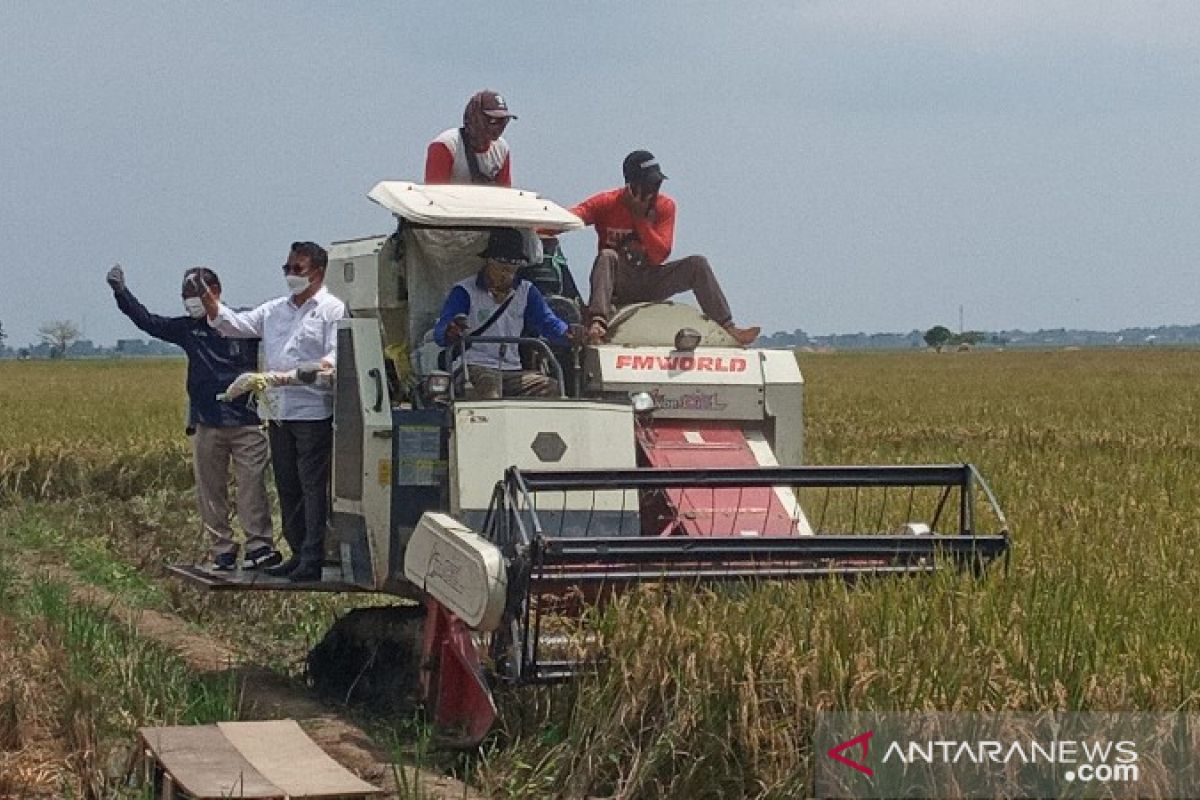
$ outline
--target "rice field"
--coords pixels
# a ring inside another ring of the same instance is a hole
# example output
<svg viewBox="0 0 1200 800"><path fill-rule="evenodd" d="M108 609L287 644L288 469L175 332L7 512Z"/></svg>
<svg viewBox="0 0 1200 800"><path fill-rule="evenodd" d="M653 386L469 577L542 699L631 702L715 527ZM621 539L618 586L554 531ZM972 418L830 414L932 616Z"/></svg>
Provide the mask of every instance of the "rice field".
<svg viewBox="0 0 1200 800"><path fill-rule="evenodd" d="M698 589L667 601L653 588L625 598L593 620L613 657L604 673L564 688L502 694L502 728L469 765L469 779L491 797L802 798L811 782L810 733L819 710L1200 710L1200 626L1193 599L1199 597L1200 457L1195 387L1200 384L1200 350L1136 350L798 355L806 380L807 458L813 464L974 462L992 486L1006 512L1016 542L1008 572L996 567L982 580L953 575L848 586L834 582L715 593ZM147 602L162 603L220 635L239 614L254 613L282 670L326 624L335 607L325 602L223 599L218 608L161 578L161 560L196 550L187 445L182 432L182 362L0 363L0 498L0 555L19 548L79 547L54 535L74 525L89 532L90 546L150 585ZM130 525L152 533L153 549L131 548ZM15 577L7 583L10 598L33 589ZM0 686L0 751L5 693ZM0 622L20 625L5 607Z"/></svg>
<svg viewBox="0 0 1200 800"><path fill-rule="evenodd" d="M6 410L0 417L0 505L18 498L47 500L72 498L90 494L127 498L161 488L188 490L191 485L190 456L184 430L186 419L183 360L108 361L0 362L0 406Z"/></svg>

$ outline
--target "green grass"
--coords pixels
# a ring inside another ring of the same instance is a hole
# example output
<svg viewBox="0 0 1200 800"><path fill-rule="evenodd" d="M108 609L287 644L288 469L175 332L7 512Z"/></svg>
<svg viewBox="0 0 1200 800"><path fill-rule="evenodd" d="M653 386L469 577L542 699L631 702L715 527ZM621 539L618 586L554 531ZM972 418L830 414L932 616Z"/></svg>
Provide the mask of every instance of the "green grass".
<svg viewBox="0 0 1200 800"><path fill-rule="evenodd" d="M162 607L167 600L162 587L128 560L129 554L116 551L114 538L80 520L77 509L60 506L23 507L19 513L15 511L0 512L0 521L9 537L0 547L0 554L15 560L22 558L29 559L39 554L54 563L67 566L85 582L109 590L123 600L142 607Z"/></svg>
<svg viewBox="0 0 1200 800"><path fill-rule="evenodd" d="M151 723L188 724L238 718L237 682L231 674L194 675L180 658L159 643L139 637L134 620L117 621L106 609L72 600L68 585L49 578L35 577L15 610L15 618L46 643L62 651L63 660L53 666L64 689L87 697L86 712L102 722L108 732L126 731L129 726Z"/></svg>
<svg viewBox="0 0 1200 800"><path fill-rule="evenodd" d="M62 796L99 797L137 797L142 793L122 787L120 776L132 753L134 730L139 726L205 723L238 718L240 706L239 683L234 673L194 674L187 664L161 644L139 637L133 619L115 620L109 610L72 600L68 584L35 575L20 578L21 591L13 592L19 581L10 577L4 613L10 639L5 645L20 647L8 657L17 660L24 677L20 694L10 689L15 730L22 731L21 716L34 716L25 706L45 706L41 722L56 731L65 756L59 787Z"/></svg>

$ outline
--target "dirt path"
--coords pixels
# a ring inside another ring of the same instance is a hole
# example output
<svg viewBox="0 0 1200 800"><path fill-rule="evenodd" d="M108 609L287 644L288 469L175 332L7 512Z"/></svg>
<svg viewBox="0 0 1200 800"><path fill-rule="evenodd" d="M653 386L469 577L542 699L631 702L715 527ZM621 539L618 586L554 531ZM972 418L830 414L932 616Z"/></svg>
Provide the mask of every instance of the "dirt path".
<svg viewBox="0 0 1200 800"><path fill-rule="evenodd" d="M72 598L107 610L115 618L132 620L139 635L162 644L177 654L196 672L235 671L243 684L243 717L249 719L296 719L313 740L338 762L361 777L392 792L397 792L396 776L388 754L374 744L363 730L312 696L304 686L261 668L246 665L238 653L218 639L198 633L179 617L154 610L130 608L102 589L79 585L73 573L47 565L57 578L72 586ZM419 784L421 796L437 800L473 800L484 797L455 779L421 770L415 773L410 765L406 770L408 780Z"/></svg>

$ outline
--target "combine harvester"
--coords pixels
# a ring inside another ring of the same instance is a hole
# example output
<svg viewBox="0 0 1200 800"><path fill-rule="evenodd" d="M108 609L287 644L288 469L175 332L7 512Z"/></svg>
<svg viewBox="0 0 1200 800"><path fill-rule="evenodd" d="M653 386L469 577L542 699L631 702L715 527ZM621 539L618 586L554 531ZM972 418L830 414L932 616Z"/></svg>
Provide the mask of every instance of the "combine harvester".
<svg viewBox="0 0 1200 800"><path fill-rule="evenodd" d="M256 574L210 573L201 567L177 566L172 571L212 590L349 591L385 593L418 601L418 605L365 609L341 619L309 661L317 686L347 688L362 677L336 660L361 650L364 660L383 658L377 638L391 639L392 677L408 683L435 723L468 744L480 742L497 717L491 685L560 682L601 656L565 644L563 619L635 582L706 582L916 573L947 567L978 571L1009 550L1008 525L991 491L972 465L884 466L803 466L803 378L791 351L739 348L722 328L683 303L644 304L625 308L611 321L608 343L555 353L539 339L477 339L531 349L564 389L561 398L468 401L444 367L455 355L442 353L428 336L451 285L478 271L489 227L565 232L582 227L576 216L535 193L514 189L382 182L368 194L399 220L395 234L333 244L325 283L352 311L338 331L330 562L320 583L297 584ZM561 317L579 313L571 298L551 297Z"/></svg>

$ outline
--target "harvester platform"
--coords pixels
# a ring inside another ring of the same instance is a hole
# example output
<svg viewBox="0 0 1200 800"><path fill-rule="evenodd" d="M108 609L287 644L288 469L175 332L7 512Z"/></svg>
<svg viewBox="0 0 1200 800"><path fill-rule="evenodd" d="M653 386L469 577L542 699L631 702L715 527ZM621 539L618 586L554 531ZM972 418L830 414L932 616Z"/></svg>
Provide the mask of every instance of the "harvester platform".
<svg viewBox="0 0 1200 800"><path fill-rule="evenodd" d="M284 577L273 577L260 572L226 571L213 570L202 565L171 565L166 568L170 573L206 590L215 591L285 591L308 592L316 591L327 592L361 592L370 590L345 581L324 579L316 581L293 582Z"/></svg>

